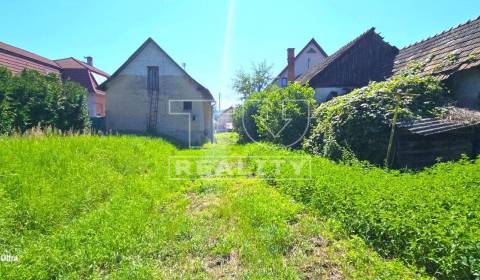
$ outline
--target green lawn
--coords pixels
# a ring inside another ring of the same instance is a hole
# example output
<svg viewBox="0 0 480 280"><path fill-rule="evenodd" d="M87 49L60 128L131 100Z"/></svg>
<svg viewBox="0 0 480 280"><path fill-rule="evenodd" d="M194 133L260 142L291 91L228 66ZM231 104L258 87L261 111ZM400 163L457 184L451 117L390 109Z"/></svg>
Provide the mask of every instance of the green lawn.
<svg viewBox="0 0 480 280"><path fill-rule="evenodd" d="M217 143L198 150L179 150L162 140L143 137L103 137L89 136L67 137L20 137L0 139L0 255L18 256L17 262L0 261L0 279L220 279L409 279L422 277L418 270L394 258L382 258L360 238L349 234L340 220L331 218L294 195L284 186L272 187L272 181L253 176L221 176L217 178L201 178L194 175L188 180L170 180L169 160L172 156L206 158L246 155L252 152L269 155L279 149L262 144L243 146L230 144L232 135L224 135Z"/></svg>

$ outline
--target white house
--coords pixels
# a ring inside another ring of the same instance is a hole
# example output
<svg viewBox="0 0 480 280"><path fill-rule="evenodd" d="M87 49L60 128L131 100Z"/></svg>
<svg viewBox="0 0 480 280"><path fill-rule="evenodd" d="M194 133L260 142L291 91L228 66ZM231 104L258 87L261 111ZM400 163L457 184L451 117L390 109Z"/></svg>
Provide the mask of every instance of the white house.
<svg viewBox="0 0 480 280"><path fill-rule="evenodd" d="M305 72L313 66L322 62L329 56L326 53L316 41L312 38L296 56L295 55L294 48L287 49L287 65L274 80L274 81L278 86L283 87L287 86L289 81L294 81L299 77Z"/></svg>
<svg viewBox="0 0 480 280"><path fill-rule="evenodd" d="M149 38L134 53L102 86L106 91L106 129L113 132L142 134L147 133L162 136L182 145L197 146L213 139L213 123L212 106L214 99L209 90L196 81L165 52L153 39Z"/></svg>

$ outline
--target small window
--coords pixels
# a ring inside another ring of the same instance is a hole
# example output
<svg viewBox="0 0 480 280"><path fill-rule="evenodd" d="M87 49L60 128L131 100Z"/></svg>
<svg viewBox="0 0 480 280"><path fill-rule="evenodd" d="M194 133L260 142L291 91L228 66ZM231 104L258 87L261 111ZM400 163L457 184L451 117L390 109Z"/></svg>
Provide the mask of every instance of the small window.
<svg viewBox="0 0 480 280"><path fill-rule="evenodd" d="M186 111L191 111L192 109L192 102L190 101L184 101L183 104L183 110Z"/></svg>
<svg viewBox="0 0 480 280"><path fill-rule="evenodd" d="M332 91L332 93L331 91L327 97L327 101L329 101L338 96L338 93L336 91Z"/></svg>
<svg viewBox="0 0 480 280"><path fill-rule="evenodd" d="M282 87L286 87L288 86L288 82L287 78L282 78L280 81L280 86Z"/></svg>

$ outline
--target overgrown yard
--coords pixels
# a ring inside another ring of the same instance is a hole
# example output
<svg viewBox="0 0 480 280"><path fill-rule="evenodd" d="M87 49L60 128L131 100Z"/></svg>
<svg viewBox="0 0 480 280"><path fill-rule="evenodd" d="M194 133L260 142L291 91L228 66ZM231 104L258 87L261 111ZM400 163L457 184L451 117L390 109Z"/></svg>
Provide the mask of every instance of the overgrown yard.
<svg viewBox="0 0 480 280"><path fill-rule="evenodd" d="M17 261L0 261L0 279L104 278L143 279L216 279L220 278L273 279L404 279L426 277L422 269L438 277L473 278L479 271L479 202L480 164L447 164L419 174L386 173L382 170L336 164L324 159L287 151L267 144L232 145L226 138L220 143L197 150L180 150L161 140L142 137L107 137L85 136L69 137L44 136L0 138L0 255L18 257ZM276 170L267 168L257 176L222 176L211 178L194 176L186 180L170 180L169 160L172 156L214 159L226 157L272 156L301 157L311 162L312 173L293 174L291 170L277 176L268 176ZM306 180L277 180L296 176Z"/></svg>

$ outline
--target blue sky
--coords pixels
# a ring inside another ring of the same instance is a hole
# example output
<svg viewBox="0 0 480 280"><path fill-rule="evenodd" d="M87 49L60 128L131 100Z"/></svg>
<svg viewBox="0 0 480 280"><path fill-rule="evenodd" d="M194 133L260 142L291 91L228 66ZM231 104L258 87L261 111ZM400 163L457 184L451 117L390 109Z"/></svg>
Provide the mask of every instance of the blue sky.
<svg viewBox="0 0 480 280"><path fill-rule="evenodd" d="M3 1L0 22L0 40L50 58L55 59L73 56L79 58L89 55L94 57L94 65L112 74L148 37L154 38L179 64L186 63L188 72L198 81L208 88L216 98L222 90L222 108L236 102L236 96L231 89L231 81L237 69L250 67L251 63L265 60L272 64L275 75L286 65L286 48L294 47L298 52L313 36L329 55L372 26L385 37L386 41L398 47L402 47L430 36L480 15L480 0L415 0L393 1L378 0L352 1L322 0L206 0L98 1L89 0L81 1L18 0L14 1Z"/></svg>

